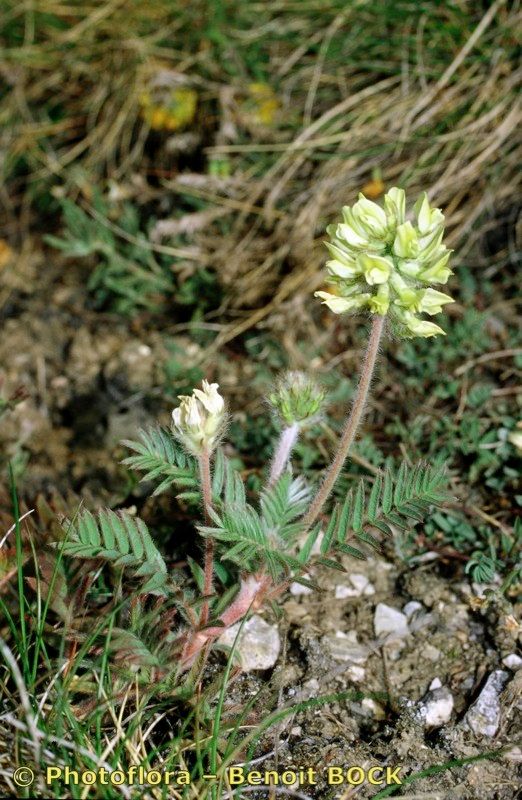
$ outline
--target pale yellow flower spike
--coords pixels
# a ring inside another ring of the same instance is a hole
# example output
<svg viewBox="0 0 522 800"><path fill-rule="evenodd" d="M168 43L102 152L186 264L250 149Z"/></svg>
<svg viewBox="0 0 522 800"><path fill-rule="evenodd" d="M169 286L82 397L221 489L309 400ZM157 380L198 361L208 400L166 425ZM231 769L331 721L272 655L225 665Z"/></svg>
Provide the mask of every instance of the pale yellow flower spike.
<svg viewBox="0 0 522 800"><path fill-rule="evenodd" d="M414 207L413 219L406 219L406 200L404 190L393 186L384 197L384 209L361 194L354 206L342 208L342 221L329 227L327 231L331 240L325 243L332 257L326 264L330 283L336 286L336 294L321 291L315 293L332 312L339 314L365 309L373 314L390 317L399 335L405 338L417 336L429 337L445 333L443 329L434 323L419 318L418 314L425 313L432 315L441 313L443 305L454 301L449 295L429 287L429 284L445 284L452 273L448 266L451 253L442 242L444 231L444 217L441 210L430 206L426 192L421 195Z"/></svg>

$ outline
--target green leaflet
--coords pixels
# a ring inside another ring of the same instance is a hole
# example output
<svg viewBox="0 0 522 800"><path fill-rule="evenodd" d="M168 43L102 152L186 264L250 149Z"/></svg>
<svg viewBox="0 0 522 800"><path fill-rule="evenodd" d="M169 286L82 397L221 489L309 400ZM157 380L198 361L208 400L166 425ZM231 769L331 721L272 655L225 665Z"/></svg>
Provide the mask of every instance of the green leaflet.
<svg viewBox="0 0 522 800"><path fill-rule="evenodd" d="M84 511L73 521L66 524L67 540L61 545L65 555L83 558L94 558L109 561L116 567L130 568L136 578L146 578L145 582L140 588L140 593L165 594L168 578L166 565L159 551L156 547L143 521L124 512L114 512L110 510L99 511L96 517L88 511Z"/></svg>
<svg viewBox="0 0 522 800"><path fill-rule="evenodd" d="M321 542L321 554L329 557L321 562L331 566L333 557L336 551L358 558L364 557L364 553L354 545L358 542L375 550L380 550L380 542L375 536L376 532L389 536L394 532L390 526L405 530L424 520L431 507L440 504L445 498L446 476L443 464L432 467L422 462L412 467L403 462L397 472L388 469L382 474L377 475L369 491L365 479L359 482L356 489L349 491L343 504L335 507ZM320 534L320 528L315 528L309 535L299 554L302 565L308 563L314 545Z"/></svg>
<svg viewBox="0 0 522 800"><path fill-rule="evenodd" d="M122 463L136 471L143 472L142 481L160 481L152 495L158 495L173 486L180 490L192 490L199 498L199 486L197 465L194 459L186 454L181 448L169 430L158 427L143 431L139 431L139 441L124 440L123 444L135 453L124 459ZM186 495L186 491L180 491L177 496Z"/></svg>
<svg viewBox="0 0 522 800"><path fill-rule="evenodd" d="M246 495L241 478L222 455L217 455L213 483L214 494L222 493L222 500L216 497L216 511L211 514L215 526L202 526L198 529L203 536L212 537L223 544L221 560L233 562L242 569L251 572L263 567L275 578L300 568L301 562L294 553L294 543L302 527L298 520L305 512L309 499L309 490L302 479L294 479L287 472L271 487L262 491L259 510L246 502Z"/></svg>

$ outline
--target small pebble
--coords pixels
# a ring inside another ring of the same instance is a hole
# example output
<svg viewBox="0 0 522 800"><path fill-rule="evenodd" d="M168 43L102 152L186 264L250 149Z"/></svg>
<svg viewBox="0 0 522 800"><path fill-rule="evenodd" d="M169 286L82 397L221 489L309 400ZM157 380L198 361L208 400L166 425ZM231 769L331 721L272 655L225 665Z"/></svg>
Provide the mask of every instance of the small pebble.
<svg viewBox="0 0 522 800"><path fill-rule="evenodd" d="M402 610L409 620L415 613L423 610L423 605L419 602L414 600L409 602L404 606Z"/></svg>
<svg viewBox="0 0 522 800"><path fill-rule="evenodd" d="M364 710L367 710L374 719L381 720L386 718L386 712L384 708L377 702L370 698L365 698L361 701L361 705Z"/></svg>
<svg viewBox="0 0 522 800"><path fill-rule="evenodd" d="M363 667L355 665L350 665L346 671L346 676L351 680L358 683L363 681L365 678L365 671Z"/></svg>
<svg viewBox="0 0 522 800"><path fill-rule="evenodd" d="M499 727L501 714L499 697L509 676L504 670L495 670L488 678L485 685L477 699L468 710L463 720L467 725L475 734L485 736L491 737L495 735Z"/></svg>
<svg viewBox="0 0 522 800"><path fill-rule="evenodd" d="M258 615L253 615L244 625L236 649L244 672L269 669L275 664L279 655L281 643L277 625L270 625ZM241 623L237 623L225 631L218 639L218 644L232 647L236 639Z"/></svg>
<svg viewBox="0 0 522 800"><path fill-rule="evenodd" d="M335 595L336 599L345 599L351 597L358 597L364 595L368 596L369 595L375 594L375 589L366 576L362 574L353 573L348 578L350 584L338 584L335 588Z"/></svg>
<svg viewBox="0 0 522 800"><path fill-rule="evenodd" d="M407 616L397 609L380 602L375 609L374 622L374 628L376 636L385 636L390 641L405 638L409 633Z"/></svg>
<svg viewBox="0 0 522 800"><path fill-rule="evenodd" d="M454 705L454 701L453 696L448 688L437 685L434 688L434 684L440 684L440 679L435 679L430 686L430 690L421 701L417 710L417 717L421 719L425 726L430 728L439 727L445 724L450 720Z"/></svg>
<svg viewBox="0 0 522 800"><path fill-rule="evenodd" d="M522 667L522 657L514 653L508 655L503 659L502 663L510 669L516 671Z"/></svg>
<svg viewBox="0 0 522 800"><path fill-rule="evenodd" d="M347 634L341 631L336 631L334 635L330 634L324 637L323 641L326 645L332 656L336 660L350 662L354 664L364 664L369 656L370 651L368 647L357 642L357 632L351 631Z"/></svg>
<svg viewBox="0 0 522 800"><path fill-rule="evenodd" d="M522 764L522 748L516 745L507 751L504 751L503 758L514 763Z"/></svg>

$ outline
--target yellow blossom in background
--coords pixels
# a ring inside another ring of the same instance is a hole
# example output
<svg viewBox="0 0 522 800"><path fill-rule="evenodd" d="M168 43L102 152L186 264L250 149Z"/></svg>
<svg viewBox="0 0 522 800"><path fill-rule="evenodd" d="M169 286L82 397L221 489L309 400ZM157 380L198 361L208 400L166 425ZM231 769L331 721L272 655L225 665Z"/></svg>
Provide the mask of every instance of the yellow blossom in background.
<svg viewBox="0 0 522 800"><path fill-rule="evenodd" d="M379 197L383 194L385 188L384 183L380 177L374 177L367 183L362 187L362 194L371 199L375 199Z"/></svg>
<svg viewBox="0 0 522 800"><path fill-rule="evenodd" d="M187 127L193 122L196 113L198 98L196 91L188 87L172 87L164 90L160 93L146 90L141 93L139 100L141 107L141 115L153 130L175 131Z"/></svg>
<svg viewBox="0 0 522 800"><path fill-rule="evenodd" d="M243 121L249 124L257 126L271 127L275 124L278 112L280 108L280 103L271 86L261 82L256 83L250 83L247 88L248 95L240 104L240 113Z"/></svg>

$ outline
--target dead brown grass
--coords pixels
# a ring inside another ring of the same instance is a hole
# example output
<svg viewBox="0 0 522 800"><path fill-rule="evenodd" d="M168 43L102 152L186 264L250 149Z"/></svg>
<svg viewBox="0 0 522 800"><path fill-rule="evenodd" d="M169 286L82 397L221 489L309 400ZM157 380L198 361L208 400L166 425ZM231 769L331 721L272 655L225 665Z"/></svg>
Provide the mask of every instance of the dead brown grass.
<svg viewBox="0 0 522 800"><path fill-rule="evenodd" d="M446 210L449 243L464 261L497 211L513 204L520 190L521 112L518 93L522 71L512 55L515 32L521 20L520 3L497 0L482 12L478 3L434 4L433 18L426 13L391 21L390 42L380 41L372 8L358 1L320 15L311 0L296 5L289 0L270 4L271 19L256 27L256 17L268 13L265 5L252 3L252 27L229 29L232 57L266 41L270 71L281 110L271 126L246 123L242 105L249 76L229 78L203 34L195 46L187 26L187 3L164 0L150 4L127 0L90 4L37 0L29 5L9 2L3 26L17 26L20 45L4 49L0 69L11 88L4 96L0 112L5 124L1 139L11 183L2 198L13 213L25 208L37 181L52 178L67 186L104 179L121 180L140 170L144 179L160 176L161 189L176 203L189 195L204 202L205 211L160 221L152 249L180 234L189 235L194 258L188 253L188 272L205 264L216 270L227 294L222 312L231 323L218 335L217 347L263 319L285 300L319 285L324 254L320 239L325 227L362 189L375 197L395 183L404 186L411 195L428 187L432 200ZM194 126L206 129L203 153L207 160L227 161L229 178L191 171L190 161L167 168L173 138L168 136L153 165L145 153L150 131L140 115L138 96L153 65L162 65L199 90L202 107ZM332 42L354 41L368 34L370 67L330 53ZM199 3L195 29L209 25L209 4ZM269 39L274 25L289 29L287 45ZM34 24L37 15L45 12L55 22ZM21 171L12 166L23 159Z"/></svg>

